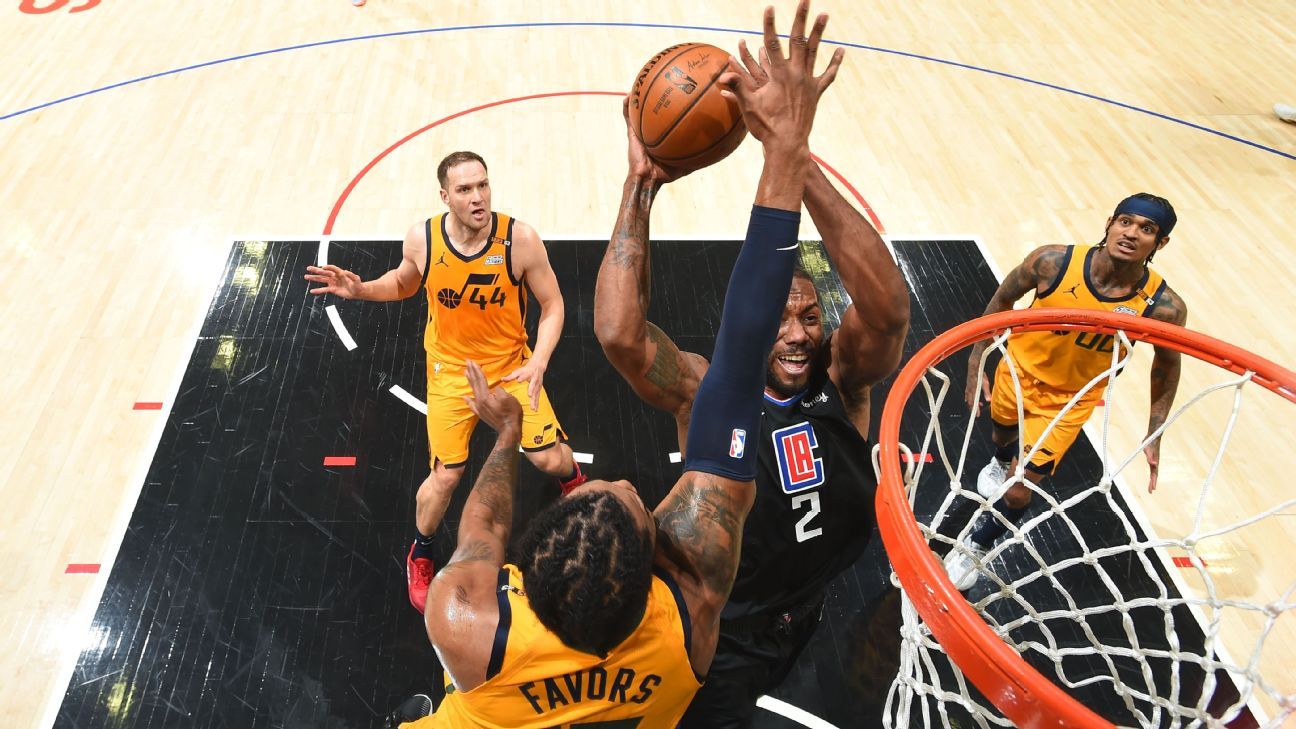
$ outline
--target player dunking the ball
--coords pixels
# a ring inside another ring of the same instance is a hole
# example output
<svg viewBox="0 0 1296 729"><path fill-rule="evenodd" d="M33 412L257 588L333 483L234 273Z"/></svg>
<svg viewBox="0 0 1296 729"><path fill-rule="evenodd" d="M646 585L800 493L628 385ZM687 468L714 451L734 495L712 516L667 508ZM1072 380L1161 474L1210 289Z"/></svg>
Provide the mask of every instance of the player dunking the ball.
<svg viewBox="0 0 1296 729"><path fill-rule="evenodd" d="M717 650L710 675L683 719L681 727L747 727L753 723L757 698L780 685L819 624L827 583L859 557L872 535L874 479L867 439L871 385L888 375L899 362L909 319L909 294L888 249L876 231L834 188L816 164L810 164L803 198L852 301L834 334L826 337L818 295L809 276L797 269L788 288L761 290L762 303L783 307L774 347L750 352L750 366L765 372L759 429L749 433L748 446L756 450L755 500L743 534L740 565L730 598L722 612ZM647 320L650 274L649 218L656 192L679 174L651 160L633 131L629 137L629 166L619 218L599 272L595 300L595 331L608 358L645 402L674 415L686 458L696 429L708 427L698 384L711 373L703 356L680 351L666 333ZM763 69L741 44L741 57L755 80L764 80Z"/></svg>
<svg viewBox="0 0 1296 729"><path fill-rule="evenodd" d="M1018 370L1022 419L1019 424L1017 393L1007 358L997 366L992 387L986 379L980 393L976 385L986 342L975 345L970 353L965 398L970 408L977 409L979 395L989 399L995 457L979 472L976 488L1009 523L1020 523L1037 486L1055 470L1093 412L1105 389L1095 385L1045 434L1045 429L1077 393L1111 367L1115 337L1096 332L1042 332L1017 333L1008 338L1007 351ZM1148 317L1182 326L1187 320L1187 305L1150 266L1154 254L1167 245L1178 217L1167 199L1140 192L1119 202L1108 222L1103 240L1093 247L1049 245L1038 248L1006 276L986 308L985 315L1008 310L1027 292L1035 292L1031 308L1052 307L1090 309ZM960 545L947 554L944 566L957 589L967 590L977 582L977 565L1007 528L997 517L987 513ZM1181 355L1172 349L1157 347L1151 367L1151 402L1147 435L1150 439L1167 419L1180 379ZM1144 448L1150 472L1149 492L1156 488L1160 449L1159 435ZM1018 464L1019 446L1025 454L1034 451L1027 464Z"/></svg>
<svg viewBox="0 0 1296 729"><path fill-rule="evenodd" d="M773 343L783 302L764 293L789 288L796 255L799 209L810 159L807 140L819 96L834 78L842 54L839 49L821 77L813 76L814 58L828 17L820 15L806 37L807 0L797 10L786 58L774 30L773 9L765 10L768 81L760 85L740 67L720 77L736 98L748 127L764 146L765 158L746 239L731 274L712 366L699 385L683 475L651 514L628 482L592 481L536 515L522 540L519 565L503 564L510 530L519 433L517 404L498 390L490 390L475 366L469 366L470 407L498 432L497 442L465 505L455 556L433 581L426 616L427 631L450 680L446 697L434 715L402 725L409 727L510 727L525 729L576 726L628 726L655 729L674 728L713 662L721 608L733 584L743 523L752 501L757 449L743 447L744 435L758 433L764 377L763 356Z"/></svg>
<svg viewBox="0 0 1296 729"><path fill-rule="evenodd" d="M467 360L477 361L491 386L499 384L525 404L520 441L528 459L540 470L559 479L564 492L584 481L542 384L546 368L562 330L564 302L543 243L533 228L491 208L491 190L485 161L474 152L455 152L442 159L437 170L441 198L449 211L411 227L405 236L402 261L397 268L370 282L334 265L308 267L307 280L321 284L312 294L334 294L347 299L387 301L409 298L422 288L427 291L429 315L424 337L427 371L427 425L431 471L416 493L416 534L407 557L408 591L411 604L422 613L433 572L432 544L468 457L468 443L478 417L462 399L470 392L463 373ZM534 352L527 346L526 315L529 291L534 294L541 310Z"/></svg>

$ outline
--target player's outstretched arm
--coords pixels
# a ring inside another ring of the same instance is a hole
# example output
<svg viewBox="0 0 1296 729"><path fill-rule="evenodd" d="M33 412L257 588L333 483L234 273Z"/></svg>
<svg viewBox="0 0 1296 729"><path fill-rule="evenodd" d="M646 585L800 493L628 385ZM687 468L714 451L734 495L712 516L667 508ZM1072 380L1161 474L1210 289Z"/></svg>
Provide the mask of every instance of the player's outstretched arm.
<svg viewBox="0 0 1296 729"><path fill-rule="evenodd" d="M1012 309L1016 301L1032 290L1041 291L1050 287L1061 273L1067 246L1047 245L1034 250L1004 278L984 310L983 316ZM971 347L965 390L965 401L970 409L975 410L978 404L978 396L976 384L982 354L988 342L984 340ZM987 402L990 398L990 377L982 377L981 395Z"/></svg>
<svg viewBox="0 0 1296 729"><path fill-rule="evenodd" d="M476 363L469 361L466 368L473 395L465 399L481 420L497 431L497 439L465 503L460 522L456 550L448 564L439 572L431 583L425 615L425 624L429 638L458 689L466 691L484 682L498 620L497 585L499 570L504 563L512 523L521 427L521 407L515 398L501 388L489 389L484 373Z"/></svg>
<svg viewBox="0 0 1296 729"><path fill-rule="evenodd" d="M1151 437L1166 421L1175 399L1180 379L1182 356L1180 352L1169 348L1157 347L1154 351L1154 356L1150 372L1150 404L1148 428L1146 437ZM1182 326L1187 324L1187 305L1171 288L1167 287L1150 314L1151 318ZM1157 437L1143 449L1149 466L1149 493L1156 489L1159 472L1159 459L1161 438Z"/></svg>
<svg viewBox="0 0 1296 729"><path fill-rule="evenodd" d="M513 257L516 267L515 278L520 281L525 279L540 308L536 340L531 358L523 365L504 377L503 381L524 381L528 383L529 404L533 412L537 409L540 392L550 359L561 335L565 316L564 300L555 274L550 263L543 241L532 227L518 221L514 227Z"/></svg>
<svg viewBox="0 0 1296 729"><path fill-rule="evenodd" d="M599 270L595 292L594 323L596 335L608 359L642 400L653 407L670 412L686 422L699 381L706 368L705 359L695 354L682 352L662 330L647 320L651 283L649 220L654 199L662 185L681 176L682 172L656 163L648 155L627 122L629 168L616 224Z"/></svg>
<svg viewBox="0 0 1296 729"><path fill-rule="evenodd" d="M657 543L657 563L673 574L683 593L691 616L692 632L690 659L696 673L705 676L713 660L718 637L720 612L727 600L738 568L743 525L754 501L755 489L753 480L740 481L698 471L686 471L654 512L658 526Z"/></svg>
<svg viewBox="0 0 1296 729"><path fill-rule="evenodd" d="M850 396L870 386L890 374L899 363L910 318L910 303L907 288L890 251L874 227L833 186L818 165L811 165L807 172L805 204L823 239L826 250L852 301L831 339L830 378Z"/></svg>
<svg viewBox="0 0 1296 729"><path fill-rule="evenodd" d="M309 290L313 295L332 294L345 299L354 299L372 301L395 301L413 296L420 288L426 260L427 243L423 226L418 223L407 232L403 245L403 258L398 267L371 281L362 281L357 274L334 265L308 266L305 280L321 285Z"/></svg>
<svg viewBox="0 0 1296 729"><path fill-rule="evenodd" d="M767 355L774 341L796 259L799 216L808 152L808 138L818 97L829 80L813 77L814 56L827 16L820 15L809 38L805 36L809 0L802 0L791 32L792 50L786 59L781 52L771 9L766 10L764 39L769 60L768 79L759 87L737 72L730 78L749 126L765 147L765 161L747 233L729 281L713 361L697 391L689 430L684 474L657 510L659 563L676 576L692 619L691 662L696 673L706 674L714 657L721 608L727 599L739 564L742 526L754 498L754 483Z"/></svg>

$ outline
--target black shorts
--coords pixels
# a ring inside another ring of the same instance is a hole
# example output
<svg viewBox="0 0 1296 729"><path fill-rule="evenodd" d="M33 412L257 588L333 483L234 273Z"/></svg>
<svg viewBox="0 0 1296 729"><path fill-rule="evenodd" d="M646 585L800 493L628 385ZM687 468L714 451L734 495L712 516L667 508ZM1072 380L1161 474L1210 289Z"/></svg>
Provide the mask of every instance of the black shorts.
<svg viewBox="0 0 1296 729"><path fill-rule="evenodd" d="M721 622L716 654L704 685L699 690L679 725L679 729L738 729L752 726L755 718L756 698L773 690L783 682L813 635L822 615L823 600L794 609L786 613Z"/></svg>

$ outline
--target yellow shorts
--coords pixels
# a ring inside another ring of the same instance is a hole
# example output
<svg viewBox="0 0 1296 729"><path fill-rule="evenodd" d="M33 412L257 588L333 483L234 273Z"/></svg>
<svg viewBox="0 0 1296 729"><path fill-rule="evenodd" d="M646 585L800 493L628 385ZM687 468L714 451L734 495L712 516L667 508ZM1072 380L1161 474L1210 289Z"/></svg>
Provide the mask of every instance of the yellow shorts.
<svg viewBox="0 0 1296 729"><path fill-rule="evenodd" d="M1021 388L1023 417L1022 432L1024 452L1028 453L1049 425L1076 393L1059 390L1030 376L1018 367L1017 373ZM1040 445L1039 449L1030 459L1030 464L1036 472L1052 474L1063 456L1073 444L1101 398L1104 388L1095 387L1056 423ZM1006 359L996 368L990 404L992 419L1000 426L1015 427L1018 421L1016 392Z"/></svg>
<svg viewBox="0 0 1296 729"><path fill-rule="evenodd" d="M462 466L468 460L468 442L478 420L463 398L472 392L461 367L429 363L427 380L427 427L431 468L439 461L448 467ZM490 387L502 386L522 404L522 446L524 451L537 451L545 449L567 439L556 416L546 393L542 386L537 399L537 410L532 410L527 392L528 382L500 382L501 378L514 368L510 368L487 372Z"/></svg>

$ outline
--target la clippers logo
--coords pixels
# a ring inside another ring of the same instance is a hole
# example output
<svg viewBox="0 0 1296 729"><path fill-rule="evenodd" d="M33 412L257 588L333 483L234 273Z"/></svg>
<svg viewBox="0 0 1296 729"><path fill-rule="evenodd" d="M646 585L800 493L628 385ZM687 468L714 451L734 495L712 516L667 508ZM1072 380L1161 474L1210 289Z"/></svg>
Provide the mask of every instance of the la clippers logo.
<svg viewBox="0 0 1296 729"><path fill-rule="evenodd" d="M806 422L776 430L772 434L774 449L779 468L781 482L784 493L790 494L819 486L824 482L823 459L815 457L814 451L817 446L817 441L811 424Z"/></svg>
<svg viewBox="0 0 1296 729"><path fill-rule="evenodd" d="M730 457L738 459L742 458L745 450L745 442L746 434L744 429L733 429L731 435L731 442L729 452Z"/></svg>

